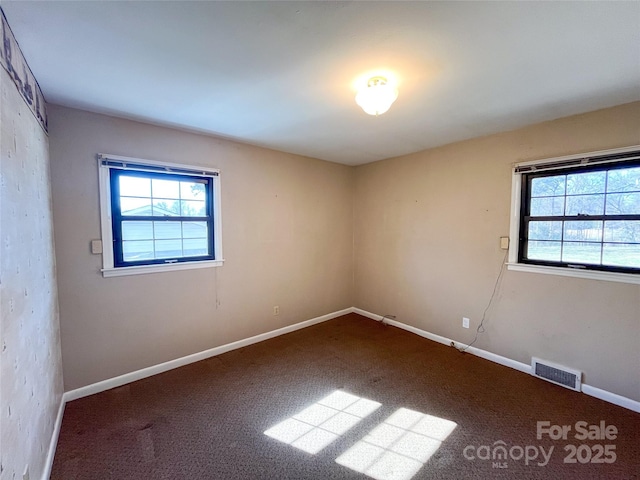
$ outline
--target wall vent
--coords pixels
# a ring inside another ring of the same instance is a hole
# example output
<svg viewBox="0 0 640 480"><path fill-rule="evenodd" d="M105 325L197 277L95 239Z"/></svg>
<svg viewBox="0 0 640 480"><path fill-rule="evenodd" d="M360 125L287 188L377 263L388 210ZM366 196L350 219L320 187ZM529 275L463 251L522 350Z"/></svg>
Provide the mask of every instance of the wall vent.
<svg viewBox="0 0 640 480"><path fill-rule="evenodd" d="M576 391L581 391L581 372L576 370L567 368L550 362L533 357L532 360L532 369L531 371L533 375L548 381Z"/></svg>

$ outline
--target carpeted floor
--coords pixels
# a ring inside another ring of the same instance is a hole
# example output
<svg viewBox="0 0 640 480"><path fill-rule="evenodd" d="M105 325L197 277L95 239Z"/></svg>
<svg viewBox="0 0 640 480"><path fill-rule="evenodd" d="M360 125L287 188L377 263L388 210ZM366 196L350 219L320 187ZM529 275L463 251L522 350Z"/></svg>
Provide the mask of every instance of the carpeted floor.
<svg viewBox="0 0 640 480"><path fill-rule="evenodd" d="M607 403L422 338L402 330L352 314L67 404L51 478L63 480L86 479L367 479L569 479L640 479L640 414ZM602 421L618 429L615 440L610 426L608 439L576 439L583 425L601 425ZM537 421L548 421L550 426L570 426L566 439L537 438Z"/></svg>

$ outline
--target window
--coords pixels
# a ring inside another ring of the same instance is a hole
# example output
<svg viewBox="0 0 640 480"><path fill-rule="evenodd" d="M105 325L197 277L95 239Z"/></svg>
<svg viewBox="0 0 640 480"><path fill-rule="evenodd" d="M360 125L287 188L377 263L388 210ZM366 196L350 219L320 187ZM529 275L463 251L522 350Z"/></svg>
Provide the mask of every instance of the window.
<svg viewBox="0 0 640 480"><path fill-rule="evenodd" d="M198 268L221 265L219 171L179 165L100 154L101 211L103 240L103 272L105 276L111 276L190 268Z"/></svg>
<svg viewBox="0 0 640 480"><path fill-rule="evenodd" d="M640 283L640 149L634 148L575 156L516 165L514 172L514 196L512 234L510 266L517 265L556 267L556 271L528 270L555 273L571 271L570 276L590 276L577 271L623 274L616 277L591 277Z"/></svg>

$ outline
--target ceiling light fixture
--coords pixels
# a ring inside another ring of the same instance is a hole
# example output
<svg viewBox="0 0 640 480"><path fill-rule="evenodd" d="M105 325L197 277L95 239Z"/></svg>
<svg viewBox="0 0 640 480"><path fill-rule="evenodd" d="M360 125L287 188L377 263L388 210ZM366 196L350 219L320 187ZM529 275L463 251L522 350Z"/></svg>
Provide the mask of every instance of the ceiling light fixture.
<svg viewBox="0 0 640 480"><path fill-rule="evenodd" d="M368 114L377 116L386 112L398 97L398 90L393 86L388 83L387 78L380 76L374 76L368 80L367 85L357 93L355 99L357 104Z"/></svg>

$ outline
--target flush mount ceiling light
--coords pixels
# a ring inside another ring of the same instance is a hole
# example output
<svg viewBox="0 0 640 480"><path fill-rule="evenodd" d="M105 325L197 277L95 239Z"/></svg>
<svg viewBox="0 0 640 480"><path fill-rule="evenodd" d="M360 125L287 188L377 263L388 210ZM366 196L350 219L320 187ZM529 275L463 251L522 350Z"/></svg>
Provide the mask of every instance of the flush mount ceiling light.
<svg viewBox="0 0 640 480"><path fill-rule="evenodd" d="M368 80L367 85L358 92L355 99L357 104L368 114L377 116L386 112L398 97L398 90L393 86L388 83L387 78L380 76L374 76Z"/></svg>

